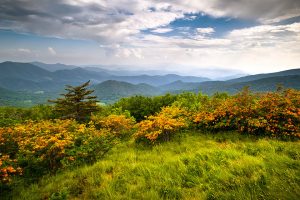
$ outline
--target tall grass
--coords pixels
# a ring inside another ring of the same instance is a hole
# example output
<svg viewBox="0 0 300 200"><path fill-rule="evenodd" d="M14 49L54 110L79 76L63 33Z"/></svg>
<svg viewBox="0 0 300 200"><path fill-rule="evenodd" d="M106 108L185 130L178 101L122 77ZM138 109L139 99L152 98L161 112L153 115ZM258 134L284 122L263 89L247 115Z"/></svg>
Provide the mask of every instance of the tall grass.
<svg viewBox="0 0 300 200"><path fill-rule="evenodd" d="M13 199L139 199L300 199L300 147L299 142L288 142L240 135L235 132L212 134L189 132L180 134L170 142L148 147L138 145L131 141L123 142L118 145L102 160L91 166L87 166L61 173L51 177L45 177L38 183L32 185L15 188L13 192Z"/></svg>

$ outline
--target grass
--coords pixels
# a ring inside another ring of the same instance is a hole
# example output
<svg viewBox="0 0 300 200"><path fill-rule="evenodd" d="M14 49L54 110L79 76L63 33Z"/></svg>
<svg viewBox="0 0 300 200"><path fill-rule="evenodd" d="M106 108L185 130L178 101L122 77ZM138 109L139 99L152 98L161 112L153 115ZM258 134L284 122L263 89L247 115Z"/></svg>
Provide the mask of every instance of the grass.
<svg viewBox="0 0 300 200"><path fill-rule="evenodd" d="M299 142L288 142L262 138L261 139L240 135L234 132L213 134L208 134L193 132L187 132L169 142L151 147L145 147L141 145L137 145L132 141L120 143L102 160L91 166L86 166L70 171L62 172L54 176L44 177L38 184L16 188L13 192L13 199L120 199L252 199L300 199L300 147Z"/></svg>

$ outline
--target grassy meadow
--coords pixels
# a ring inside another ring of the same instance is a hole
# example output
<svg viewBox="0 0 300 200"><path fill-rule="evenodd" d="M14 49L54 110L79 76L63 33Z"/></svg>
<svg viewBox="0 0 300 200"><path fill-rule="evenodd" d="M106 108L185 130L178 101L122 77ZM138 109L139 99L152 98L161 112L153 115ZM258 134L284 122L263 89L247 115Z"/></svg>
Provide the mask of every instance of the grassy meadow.
<svg viewBox="0 0 300 200"><path fill-rule="evenodd" d="M235 132L222 132L215 134L194 131L190 132L182 132L169 142L147 147L137 144L132 140L119 143L100 161L90 166L85 166L53 176L46 176L38 183L15 189L12 194L12 199L133 199L298 199L300 195L300 147L299 142L283 141L242 135Z"/></svg>

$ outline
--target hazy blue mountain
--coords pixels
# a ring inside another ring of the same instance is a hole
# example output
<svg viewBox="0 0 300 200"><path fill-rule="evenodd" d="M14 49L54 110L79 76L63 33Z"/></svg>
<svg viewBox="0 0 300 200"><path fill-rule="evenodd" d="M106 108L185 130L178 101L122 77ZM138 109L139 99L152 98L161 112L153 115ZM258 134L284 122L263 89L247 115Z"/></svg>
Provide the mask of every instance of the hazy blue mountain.
<svg viewBox="0 0 300 200"><path fill-rule="evenodd" d="M67 84L80 84L89 80L90 80L94 83L98 83L109 79L104 77L108 76L100 73L88 71L81 68L77 68L65 70L59 70L51 72L29 63L3 62L5 63L0 63L0 87L6 88L10 90L21 91L35 91L39 90L48 91L54 91L61 90Z"/></svg>
<svg viewBox="0 0 300 200"><path fill-rule="evenodd" d="M107 71L101 71L101 69L93 71L82 68L64 69L51 72L29 63L4 62L0 64L0 95L1 105L6 104L12 105L14 101L18 105L32 105L36 103L46 103L48 99L55 97L64 90L65 85L78 85L90 79L94 85L90 86L95 89L95 93L102 102L112 102L124 97L135 95L159 95L167 92L176 93L187 91L202 92L208 94L212 94L216 92L224 92L235 93L239 91L245 86L249 86L252 91L272 91L276 90L277 85L280 84L287 88L291 88L300 89L300 69L287 70L275 73L247 76L227 81L207 81L209 78L190 76L180 76L175 74L159 75L118 76L114 75L110 75Z"/></svg>
<svg viewBox="0 0 300 200"><path fill-rule="evenodd" d="M132 66L125 66L127 65L122 66L118 65L91 65L89 66L84 66L84 70L85 69L92 71L101 72L105 72L111 75L118 76L131 76L148 75L152 76L157 75L164 75L172 73L173 73L177 74L174 72L168 72L161 70L124 70L132 68Z"/></svg>
<svg viewBox="0 0 300 200"><path fill-rule="evenodd" d="M78 68L66 69L58 70L51 72L29 63L3 62L5 63L0 63L0 79L2 79L0 86L10 89L30 90L41 89L50 90L54 88L57 89L56 85L61 84L61 85L70 84L79 84L88 80L91 80L94 84L109 80L113 80L126 82L134 84L138 84L143 83L148 84L153 86L157 86L167 84L176 81L180 80L184 82L201 82L209 80L208 78L191 76L181 76L173 74L163 75L155 75L121 76L111 75L105 71L100 69L93 71L88 70L85 68L76 67ZM4 84L4 79L10 79L9 83ZM45 66L49 66L47 63ZM40 65L44 64L38 63ZM51 86L54 85L55 87Z"/></svg>
<svg viewBox="0 0 300 200"><path fill-rule="evenodd" d="M234 79L237 79L242 77L249 76L249 74L234 74L232 75L219 77L213 80L220 81L226 81Z"/></svg>
<svg viewBox="0 0 300 200"><path fill-rule="evenodd" d="M77 68L79 66L67 65L59 63L53 64L48 64L40 62L33 62L30 64L32 64L48 71L49 71L53 72L58 70L73 69Z"/></svg>
<svg viewBox="0 0 300 200"><path fill-rule="evenodd" d="M289 75L287 76L279 76L264 78L256 80L243 82L236 82L238 83L228 81L224 82L208 82L200 83L198 87L193 90L194 91L201 91L202 93L211 94L218 92L227 92L232 94L237 92L241 90L244 86L249 86L252 91L257 92L275 91L278 85L282 85L285 89L286 88L300 89L300 75Z"/></svg>
<svg viewBox="0 0 300 200"><path fill-rule="evenodd" d="M105 69L97 67L83 67L83 69L93 72L102 73L104 75L108 76L121 75L116 73L118 72L116 72Z"/></svg>
<svg viewBox="0 0 300 200"><path fill-rule="evenodd" d="M87 82L85 81L90 80L94 83L97 83L105 81L111 77L107 75L107 74L99 72L94 72L83 69L84 68L77 68L69 70L58 70L52 73L52 75L55 79L57 81L78 83Z"/></svg>
<svg viewBox="0 0 300 200"><path fill-rule="evenodd" d="M200 83L198 82L185 82L178 80L180 81L177 81L167 84L160 86L160 89L163 91L167 91L184 90L186 91L193 90L199 87Z"/></svg>
<svg viewBox="0 0 300 200"><path fill-rule="evenodd" d="M170 74L166 75L158 75L152 76L148 75L130 76L117 76L111 77L113 81L114 80L121 81L130 83L135 84L143 83L148 84L154 86L159 86L171 83L175 81L192 82L201 82L210 80L210 79L203 77L185 76L181 76L173 74Z"/></svg>
<svg viewBox="0 0 300 200"><path fill-rule="evenodd" d="M149 96L161 94L158 88L145 84L134 84L112 80L109 80L96 85L95 84L92 88L96 91L93 93L99 97L97 98L104 102L110 102L118 100L119 98L126 97L134 95L144 95Z"/></svg>
<svg viewBox="0 0 300 200"><path fill-rule="evenodd" d="M51 72L48 71L36 66L29 63L6 62L5 62L1 63L0 64L0 79L7 78L11 78L27 80L34 81L47 81L52 80Z"/></svg>
<svg viewBox="0 0 300 200"><path fill-rule="evenodd" d="M300 69L290 69L292 70L287 70L273 73L259 74L247 76L242 77L235 79L228 80L231 82L243 82L256 80L265 78L274 77L283 76L296 75L300 75Z"/></svg>
<svg viewBox="0 0 300 200"><path fill-rule="evenodd" d="M250 86L250 88L251 90L260 92L275 91L277 88L277 86L281 85L285 88L291 88L300 90L300 75L287 75L283 76L278 76L265 78L247 82L237 83L230 85L230 88L234 91L240 90L245 86Z"/></svg>

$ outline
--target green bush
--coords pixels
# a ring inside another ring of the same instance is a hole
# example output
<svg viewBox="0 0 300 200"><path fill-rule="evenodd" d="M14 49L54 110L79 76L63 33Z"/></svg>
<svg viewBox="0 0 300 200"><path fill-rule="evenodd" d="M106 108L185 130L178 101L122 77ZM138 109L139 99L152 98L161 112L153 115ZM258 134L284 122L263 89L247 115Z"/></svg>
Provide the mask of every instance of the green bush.
<svg viewBox="0 0 300 200"><path fill-rule="evenodd" d="M167 94L166 95L153 97L137 96L135 96L127 98L123 98L117 102L112 106L115 108L120 108L124 111L126 110L130 112L131 116L135 118L137 122L144 120L146 116L154 115L154 114L159 112L160 111L162 107L168 106L175 102L177 98L177 95Z"/></svg>
<svg viewBox="0 0 300 200"><path fill-rule="evenodd" d="M57 117L54 113L53 111L53 107L48 105L38 105L30 108L26 108L6 107L0 107L0 127L5 127L12 126L16 124L24 122L27 120L38 120L53 119Z"/></svg>

